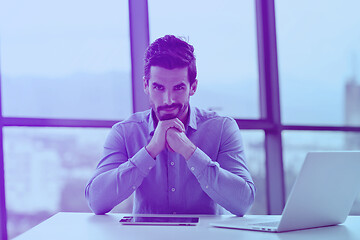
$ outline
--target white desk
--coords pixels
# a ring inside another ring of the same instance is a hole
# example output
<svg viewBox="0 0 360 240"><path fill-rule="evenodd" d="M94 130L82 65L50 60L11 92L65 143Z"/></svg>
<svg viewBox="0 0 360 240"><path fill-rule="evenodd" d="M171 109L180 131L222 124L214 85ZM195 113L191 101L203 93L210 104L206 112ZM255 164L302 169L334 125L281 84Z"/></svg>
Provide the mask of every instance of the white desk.
<svg viewBox="0 0 360 240"><path fill-rule="evenodd" d="M204 239L208 240L217 239L225 240L229 239L233 240L238 239L263 239L270 240L275 239L286 240L291 239L302 240L306 239L343 240L360 240L360 216L349 216L344 224L328 227L280 233L273 233L228 229L217 228L209 226L209 223L230 216L200 216L200 222L198 226L126 226L119 223L121 217L129 214L118 214L96 215L89 213L59 213L45 221L14 239L17 240L41 240L45 239L58 240L131 240L181 240L189 240L193 239L199 240Z"/></svg>

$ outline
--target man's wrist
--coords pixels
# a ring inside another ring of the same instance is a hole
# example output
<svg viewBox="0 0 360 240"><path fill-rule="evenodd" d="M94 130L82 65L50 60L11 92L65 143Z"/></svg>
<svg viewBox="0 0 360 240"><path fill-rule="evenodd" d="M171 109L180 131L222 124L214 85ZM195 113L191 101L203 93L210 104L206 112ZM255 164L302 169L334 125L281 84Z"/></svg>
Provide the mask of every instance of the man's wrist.
<svg viewBox="0 0 360 240"><path fill-rule="evenodd" d="M156 152L149 143L146 147L145 145L145 149L152 158L155 159L158 154L156 154Z"/></svg>
<svg viewBox="0 0 360 240"><path fill-rule="evenodd" d="M196 150L197 147L192 143L191 142L191 146L190 144L184 151L183 156L184 157L186 161L191 157Z"/></svg>

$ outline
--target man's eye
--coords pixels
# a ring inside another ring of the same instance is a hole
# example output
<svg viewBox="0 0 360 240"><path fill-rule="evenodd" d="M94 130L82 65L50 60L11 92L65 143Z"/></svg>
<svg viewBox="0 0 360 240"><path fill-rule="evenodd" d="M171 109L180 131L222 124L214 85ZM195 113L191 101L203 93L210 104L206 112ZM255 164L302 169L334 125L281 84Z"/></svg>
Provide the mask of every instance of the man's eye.
<svg viewBox="0 0 360 240"><path fill-rule="evenodd" d="M186 88L183 86L177 86L176 85L175 90L182 90Z"/></svg>
<svg viewBox="0 0 360 240"><path fill-rule="evenodd" d="M163 87L161 86L155 85L152 87L156 90L163 90Z"/></svg>

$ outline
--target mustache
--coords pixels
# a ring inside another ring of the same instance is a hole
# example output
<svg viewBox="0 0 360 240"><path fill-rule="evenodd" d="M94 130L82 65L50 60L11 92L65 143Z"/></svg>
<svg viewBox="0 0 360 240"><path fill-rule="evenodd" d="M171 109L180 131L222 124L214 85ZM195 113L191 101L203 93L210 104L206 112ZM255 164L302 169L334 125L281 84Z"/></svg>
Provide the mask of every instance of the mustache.
<svg viewBox="0 0 360 240"><path fill-rule="evenodd" d="M161 106L158 107L158 111L164 110L172 108L180 108L183 106L179 103L172 103L174 104Z"/></svg>

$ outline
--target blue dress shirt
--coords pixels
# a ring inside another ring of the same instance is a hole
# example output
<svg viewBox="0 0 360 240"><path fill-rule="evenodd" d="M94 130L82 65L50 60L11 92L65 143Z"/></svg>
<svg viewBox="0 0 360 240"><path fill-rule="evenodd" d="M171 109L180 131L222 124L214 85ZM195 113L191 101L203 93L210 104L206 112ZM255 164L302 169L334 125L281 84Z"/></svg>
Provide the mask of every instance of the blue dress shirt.
<svg viewBox="0 0 360 240"><path fill-rule="evenodd" d="M187 161L180 154L164 149L154 160L149 154L145 148L153 136L155 128L151 110L133 114L130 118L113 126L105 142L103 156L98 165L95 173L86 186L85 193L90 207L95 214L103 214L108 212L131 195L135 190L133 213L184 214L224 214L224 208L235 215L242 216L252 205L255 195L255 187L245 162L244 150L239 128L232 118L219 116L215 113L191 107L188 122L186 126L186 136L198 147Z"/></svg>

